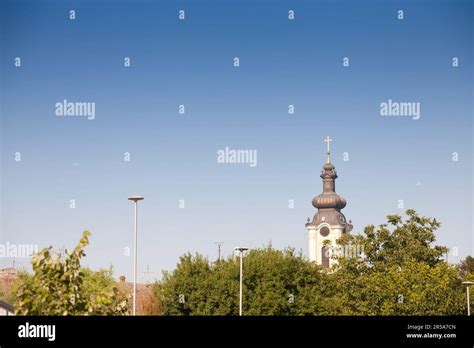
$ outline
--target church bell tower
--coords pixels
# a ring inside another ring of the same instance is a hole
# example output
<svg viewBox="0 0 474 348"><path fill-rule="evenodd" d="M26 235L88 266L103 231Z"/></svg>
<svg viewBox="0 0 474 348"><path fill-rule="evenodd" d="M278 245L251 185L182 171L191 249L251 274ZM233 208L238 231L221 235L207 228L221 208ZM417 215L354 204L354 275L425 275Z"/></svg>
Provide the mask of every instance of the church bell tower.
<svg viewBox="0 0 474 348"><path fill-rule="evenodd" d="M349 233L353 227L351 223L346 221L345 216L340 212L346 205L346 200L335 192L335 181L337 174L334 166L330 161L330 142L333 140L327 136L324 141L326 142L326 162L323 166L320 176L323 182L323 192L319 195L313 198L312 205L318 209L312 220L308 219L308 223L305 226L308 231L309 247L309 260L321 265L326 268L330 268L335 261L331 257L336 247L336 240L346 233Z"/></svg>

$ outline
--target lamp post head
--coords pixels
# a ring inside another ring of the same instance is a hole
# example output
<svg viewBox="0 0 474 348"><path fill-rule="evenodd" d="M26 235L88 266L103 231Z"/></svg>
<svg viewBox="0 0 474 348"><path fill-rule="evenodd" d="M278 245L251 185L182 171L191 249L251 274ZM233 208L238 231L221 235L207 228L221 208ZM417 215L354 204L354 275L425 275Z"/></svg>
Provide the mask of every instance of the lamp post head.
<svg viewBox="0 0 474 348"><path fill-rule="evenodd" d="M461 283L464 285L469 286L474 285L474 282L472 281L465 281Z"/></svg>
<svg viewBox="0 0 474 348"><path fill-rule="evenodd" d="M241 252L241 253L250 249L246 247L235 247L235 249L233 250L237 251Z"/></svg>
<svg viewBox="0 0 474 348"><path fill-rule="evenodd" d="M142 196L132 196L128 197L128 201L129 200L136 202L144 199L144 197Z"/></svg>

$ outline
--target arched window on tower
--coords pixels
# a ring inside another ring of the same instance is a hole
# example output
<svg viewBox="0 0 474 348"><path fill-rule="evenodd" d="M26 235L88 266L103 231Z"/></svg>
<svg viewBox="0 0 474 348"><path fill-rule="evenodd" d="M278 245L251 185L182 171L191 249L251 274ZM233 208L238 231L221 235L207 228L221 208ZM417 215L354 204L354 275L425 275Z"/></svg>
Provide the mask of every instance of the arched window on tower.
<svg viewBox="0 0 474 348"><path fill-rule="evenodd" d="M329 268L329 249L327 246L323 246L321 249L321 263L324 268Z"/></svg>

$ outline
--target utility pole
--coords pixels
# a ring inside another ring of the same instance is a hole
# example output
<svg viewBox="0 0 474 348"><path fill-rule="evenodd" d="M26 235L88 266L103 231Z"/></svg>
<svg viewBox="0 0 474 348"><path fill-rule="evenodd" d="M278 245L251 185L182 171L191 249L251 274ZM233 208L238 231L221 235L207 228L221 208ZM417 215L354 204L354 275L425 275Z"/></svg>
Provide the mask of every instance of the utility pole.
<svg viewBox="0 0 474 348"><path fill-rule="evenodd" d="M470 281L466 281L461 283L466 286L466 290L467 304L467 315L470 316L470 286L474 285L474 282Z"/></svg>
<svg viewBox="0 0 474 348"><path fill-rule="evenodd" d="M145 277L145 281L148 285L149 282L148 275L151 274L155 273L149 270L149 266L147 263L147 268L145 272L143 272L143 273Z"/></svg>
<svg viewBox="0 0 474 348"><path fill-rule="evenodd" d="M239 316L242 316L242 312L243 304L242 305L243 299L243 253L249 249L250 248L244 247L237 247L234 249L240 253L240 276L239 295Z"/></svg>
<svg viewBox="0 0 474 348"><path fill-rule="evenodd" d="M138 212L138 201L144 200L144 196L132 196L127 199L134 202L134 248L133 271L133 307L132 312L135 317L136 314L136 305L137 283L137 246L138 222L137 218Z"/></svg>
<svg viewBox="0 0 474 348"><path fill-rule="evenodd" d="M220 261L221 257L221 248L222 244L225 244L222 242L215 242L215 243L218 247L218 261Z"/></svg>

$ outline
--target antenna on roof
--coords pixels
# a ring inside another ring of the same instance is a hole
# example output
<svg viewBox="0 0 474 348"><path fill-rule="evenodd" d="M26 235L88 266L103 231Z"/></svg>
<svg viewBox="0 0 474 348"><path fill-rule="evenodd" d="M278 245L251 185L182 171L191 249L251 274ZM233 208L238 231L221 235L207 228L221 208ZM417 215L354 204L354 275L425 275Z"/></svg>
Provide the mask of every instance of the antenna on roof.
<svg viewBox="0 0 474 348"><path fill-rule="evenodd" d="M220 261L221 257L221 248L222 244L225 244L222 242L215 242L215 243L218 247L218 257L217 261Z"/></svg>

